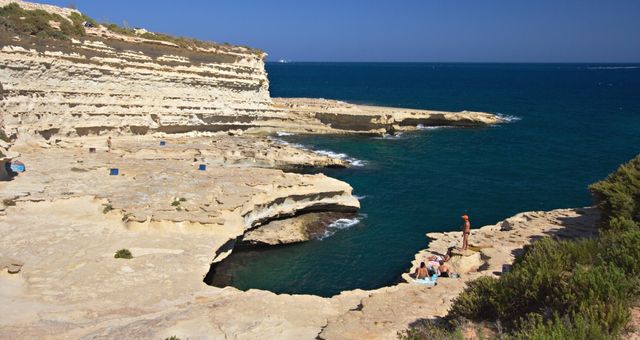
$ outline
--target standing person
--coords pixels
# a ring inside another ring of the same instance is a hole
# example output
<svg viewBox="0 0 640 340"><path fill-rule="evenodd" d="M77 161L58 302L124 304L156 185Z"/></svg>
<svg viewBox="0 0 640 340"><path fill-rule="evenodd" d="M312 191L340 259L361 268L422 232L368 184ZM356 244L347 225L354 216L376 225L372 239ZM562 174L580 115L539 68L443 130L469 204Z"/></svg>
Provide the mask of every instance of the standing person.
<svg viewBox="0 0 640 340"><path fill-rule="evenodd" d="M110 151L112 147L112 143L111 136L109 136L107 140L107 146L108 150L106 151L108 152Z"/></svg>
<svg viewBox="0 0 640 340"><path fill-rule="evenodd" d="M471 227L468 215L464 214L463 216L462 214L463 224L462 228L463 230L463 245L462 249L467 251L468 245L468 238L470 233L470 229Z"/></svg>

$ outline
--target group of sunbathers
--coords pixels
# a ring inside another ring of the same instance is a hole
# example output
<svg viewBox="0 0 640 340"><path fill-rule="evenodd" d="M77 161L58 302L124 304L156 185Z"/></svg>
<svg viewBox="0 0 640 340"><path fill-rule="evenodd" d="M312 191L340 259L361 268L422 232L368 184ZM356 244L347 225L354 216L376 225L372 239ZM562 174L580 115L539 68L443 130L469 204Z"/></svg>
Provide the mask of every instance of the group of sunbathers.
<svg viewBox="0 0 640 340"><path fill-rule="evenodd" d="M452 273L446 263L449 259L449 255L446 255L443 257L437 255L433 255L428 258L428 266L425 262L421 262L420 267L416 269L414 275L416 279L424 279L428 277L432 277L435 275L438 277L458 277L458 274Z"/></svg>
<svg viewBox="0 0 640 340"><path fill-rule="evenodd" d="M418 280L423 280L427 278L438 277L461 277L456 273L452 273L446 263L450 258L449 252L452 250L450 248L448 254L443 257L438 255L433 255L427 258L428 264L421 262L420 267L415 270L414 278ZM471 226L468 214L463 214L461 217L463 221L462 228L462 250L466 251L468 248L468 239L471 232Z"/></svg>

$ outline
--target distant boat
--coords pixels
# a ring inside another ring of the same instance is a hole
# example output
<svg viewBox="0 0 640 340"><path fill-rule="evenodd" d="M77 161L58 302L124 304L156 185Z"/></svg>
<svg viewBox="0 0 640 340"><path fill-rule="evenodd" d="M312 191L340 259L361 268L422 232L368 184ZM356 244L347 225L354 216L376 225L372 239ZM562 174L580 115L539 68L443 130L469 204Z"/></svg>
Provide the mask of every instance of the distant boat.
<svg viewBox="0 0 640 340"><path fill-rule="evenodd" d="M283 59L278 60L279 63L287 63L290 61Z"/></svg>

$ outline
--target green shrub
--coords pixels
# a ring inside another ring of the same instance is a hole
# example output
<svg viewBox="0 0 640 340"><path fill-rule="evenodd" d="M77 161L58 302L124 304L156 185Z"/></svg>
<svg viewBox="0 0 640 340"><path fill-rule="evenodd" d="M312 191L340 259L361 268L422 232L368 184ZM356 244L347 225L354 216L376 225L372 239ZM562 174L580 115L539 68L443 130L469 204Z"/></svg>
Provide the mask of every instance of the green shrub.
<svg viewBox="0 0 640 340"><path fill-rule="evenodd" d="M113 208L111 204L106 204L108 205L105 205L103 209L103 213L106 214L111 211L113 210Z"/></svg>
<svg viewBox="0 0 640 340"><path fill-rule="evenodd" d="M6 135L5 131L1 129L0 130L0 140L4 141L5 142L10 143L11 141L10 137Z"/></svg>
<svg viewBox="0 0 640 340"><path fill-rule="evenodd" d="M637 280L634 274L640 267L633 259L640 250L640 232L632 234L618 235L613 239L569 241L558 242L547 238L536 242L514 265L513 270L499 279L484 277L469 283L468 288L455 300L449 315L450 319L465 318L475 321L499 321L513 331L518 330L518 322L533 317L542 318L545 326L554 314L567 315L580 315L589 319L592 327L597 327L606 334L619 334L629 320L628 307L637 294Z"/></svg>
<svg viewBox="0 0 640 340"><path fill-rule="evenodd" d="M497 290L499 280L492 277L486 276L477 279L468 283L468 286L455 300L449 315L453 319L458 319L463 318L473 320L497 320L497 313L495 307L495 299L501 294Z"/></svg>
<svg viewBox="0 0 640 340"><path fill-rule="evenodd" d="M132 253L127 249L120 249L115 253L114 258L130 259L133 258Z"/></svg>
<svg viewBox="0 0 640 340"><path fill-rule="evenodd" d="M451 330L430 320L426 320L421 322L417 325L397 334L398 339L403 340L463 340L464 338L460 330L456 329Z"/></svg>
<svg viewBox="0 0 640 340"><path fill-rule="evenodd" d="M625 230L624 228L635 226L627 223L629 221L640 222L640 154L627 163L622 165L613 173L605 179L590 186L589 188L595 198L596 204L602 213L602 219L599 227L605 230ZM623 223L620 221L627 221Z"/></svg>
<svg viewBox="0 0 640 340"><path fill-rule="evenodd" d="M546 314L547 309L566 311L570 310L572 271L578 268L590 268L597 260L598 243L594 240L584 240L577 242L564 241L560 242L545 238L526 248L525 254L518 258L511 272L504 274L499 280L489 277L484 277L469 283L468 288L457 298L452 307L450 315L453 319L464 318L476 321L485 320L495 321L499 320L506 325L511 327L521 318L531 313Z"/></svg>
<svg viewBox="0 0 640 340"><path fill-rule="evenodd" d="M106 27L111 31L115 33L116 33L129 36L135 36L135 30L133 29L121 27L116 24L112 23L103 23L105 24L101 24Z"/></svg>
<svg viewBox="0 0 640 340"><path fill-rule="evenodd" d="M579 315L574 315L571 317L560 318L556 313L553 318L547 321L538 315L531 315L526 321L521 324L518 332L514 334L514 339L531 340L552 340L561 339L584 340L603 340L610 339L609 335L605 332L595 323Z"/></svg>
<svg viewBox="0 0 640 340"><path fill-rule="evenodd" d="M621 233L617 232L609 232L601 236L601 249L600 254L603 262L610 263L623 270L623 272L632 277L640 277L640 229L633 230Z"/></svg>
<svg viewBox="0 0 640 340"><path fill-rule="evenodd" d="M73 12L69 15L69 19L71 19L74 24L74 25L78 25L84 28L83 23L85 22L89 23L95 27L99 24L93 19L84 14L82 14L78 12Z"/></svg>
<svg viewBox="0 0 640 340"><path fill-rule="evenodd" d="M16 3L12 3L0 8L0 26L12 32L19 34L31 35L43 39L51 38L64 40L70 37L76 37L85 35L85 31L82 25L83 17L75 12L70 15L71 22L60 15L47 12L43 10L27 10L23 9ZM60 30L53 28L48 22L53 21L60 23Z"/></svg>

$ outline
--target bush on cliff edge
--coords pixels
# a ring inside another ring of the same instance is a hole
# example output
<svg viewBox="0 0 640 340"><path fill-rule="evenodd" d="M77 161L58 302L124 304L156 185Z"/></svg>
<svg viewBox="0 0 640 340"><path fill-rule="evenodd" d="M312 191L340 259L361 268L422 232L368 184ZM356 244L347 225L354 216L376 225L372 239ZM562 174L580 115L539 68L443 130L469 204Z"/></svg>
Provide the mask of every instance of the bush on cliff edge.
<svg viewBox="0 0 640 340"><path fill-rule="evenodd" d="M456 326L460 320L470 320L476 322L491 322L504 326L511 337L519 339L605 339L618 337L622 334L630 318L629 309L639 296L640 248L640 154L603 180L590 186L596 205L603 211L600 223L600 237L595 240L558 241L548 238L543 239L526 248L525 253L516 260L512 271L503 275L500 279L485 277L472 281L461 295L455 300L448 317L450 325ZM413 331L413 339L428 338Z"/></svg>
<svg viewBox="0 0 640 340"><path fill-rule="evenodd" d="M610 230L621 231L638 228L638 222L640 222L640 155L629 162L619 167L617 171L609 175L606 179L591 185L589 189L593 193L597 206L602 211L602 219L599 226L603 230Z"/></svg>

